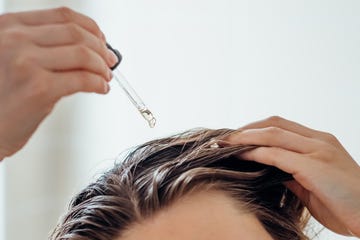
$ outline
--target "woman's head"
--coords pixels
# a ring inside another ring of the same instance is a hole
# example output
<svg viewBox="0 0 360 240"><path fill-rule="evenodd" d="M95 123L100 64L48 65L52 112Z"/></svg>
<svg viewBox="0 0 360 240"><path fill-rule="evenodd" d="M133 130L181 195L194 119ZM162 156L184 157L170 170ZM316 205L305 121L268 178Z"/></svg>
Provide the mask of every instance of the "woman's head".
<svg viewBox="0 0 360 240"><path fill-rule="evenodd" d="M255 148L255 146L217 147L212 141L234 131L226 129L215 130L201 129L171 137L152 141L139 146L128 154L125 159L118 163L109 171L103 174L96 182L91 184L75 197L71 203L68 211L55 230L51 239L55 240L108 240L157 239L162 239L173 234L172 240L181 233L184 240L192 234L197 234L196 239L209 239L207 235L215 236L219 234L228 239L232 237L237 239L242 233L256 231L263 236L267 236L277 240L307 239L302 232L305 222L304 207L300 202L281 182L290 180L291 176L275 168L252 162L241 160L238 156L242 152ZM203 238L198 237L202 231Z"/></svg>

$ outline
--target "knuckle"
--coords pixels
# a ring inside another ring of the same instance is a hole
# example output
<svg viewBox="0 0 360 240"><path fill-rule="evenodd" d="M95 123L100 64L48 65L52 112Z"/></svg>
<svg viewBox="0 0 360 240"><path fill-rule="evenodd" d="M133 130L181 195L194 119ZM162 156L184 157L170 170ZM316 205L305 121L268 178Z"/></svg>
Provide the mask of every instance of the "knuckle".
<svg viewBox="0 0 360 240"><path fill-rule="evenodd" d="M97 23L95 22L96 21L91 18L88 18L89 22L89 25L94 29L99 29L99 27Z"/></svg>
<svg viewBox="0 0 360 240"><path fill-rule="evenodd" d="M84 62L89 61L90 57L91 59L91 54L89 49L85 46L83 45L79 45L77 48L76 52L77 58L80 60L78 61Z"/></svg>
<svg viewBox="0 0 360 240"><path fill-rule="evenodd" d="M282 117L278 116L272 116L266 119L268 120L265 120L271 123L271 125L277 125L284 120Z"/></svg>
<svg viewBox="0 0 360 240"><path fill-rule="evenodd" d="M317 151L316 151L311 154L313 158L317 159L324 162L330 162L334 159L336 158L337 152L335 148L331 145L327 143L323 143L321 144L320 144Z"/></svg>
<svg viewBox="0 0 360 240"><path fill-rule="evenodd" d="M4 13L6 14L1 14L0 17L0 26L2 26L7 25L7 24L10 20L11 18L12 20L13 14L14 13Z"/></svg>
<svg viewBox="0 0 360 240"><path fill-rule="evenodd" d="M25 32L18 29L13 29L3 32L3 34L1 36L1 43L2 47L10 47L16 45L20 42L25 41L27 37Z"/></svg>
<svg viewBox="0 0 360 240"><path fill-rule="evenodd" d="M60 7L55 10L60 14L60 16L64 19L62 20L68 21L72 20L73 16L73 10L67 7L63 6L64 7Z"/></svg>
<svg viewBox="0 0 360 240"><path fill-rule="evenodd" d="M270 127L266 128L266 132L270 135L278 135L282 133L283 131L283 130L277 127L271 126L273 127Z"/></svg>
<svg viewBox="0 0 360 240"><path fill-rule="evenodd" d="M97 41L96 45L97 49L101 49L100 50L103 54L103 56L107 56L108 50L108 49L105 44L104 45L101 41Z"/></svg>
<svg viewBox="0 0 360 240"><path fill-rule="evenodd" d="M333 134L329 133L324 133L324 137L326 141L332 144L337 144L339 142L337 138Z"/></svg>
<svg viewBox="0 0 360 240"><path fill-rule="evenodd" d="M68 32L72 39L74 39L76 41L82 41L84 39L79 26L74 23L68 23L66 26L66 28Z"/></svg>
<svg viewBox="0 0 360 240"><path fill-rule="evenodd" d="M318 152L314 154L316 159L321 162L322 162L326 163L331 162L332 158L330 153L328 151L320 150Z"/></svg>
<svg viewBox="0 0 360 240"><path fill-rule="evenodd" d="M99 26L98 25L93 19L89 18L89 22L88 26L98 35L96 36L102 36L102 33Z"/></svg>

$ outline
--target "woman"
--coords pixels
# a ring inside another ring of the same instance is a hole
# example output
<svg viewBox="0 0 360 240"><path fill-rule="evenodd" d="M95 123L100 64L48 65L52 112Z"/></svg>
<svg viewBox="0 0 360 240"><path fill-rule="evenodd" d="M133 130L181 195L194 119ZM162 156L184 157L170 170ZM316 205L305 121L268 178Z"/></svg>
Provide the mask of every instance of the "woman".
<svg viewBox="0 0 360 240"><path fill-rule="evenodd" d="M117 60L111 51L107 51L105 37L94 21L83 15L66 8L0 15L0 159L10 156L22 148L41 122L49 113L57 101L63 97L80 91L87 92L105 93L109 92L108 82L111 78L110 68ZM270 181L278 184L264 187L276 187L281 193L273 192L275 197L283 196L294 204L280 201L277 209L283 208L283 215L276 215L276 211L272 211L275 222L285 216L289 217L288 227L284 221L275 226L283 226L293 236L299 239L305 238L301 231L304 220L300 218L303 210L300 201L309 209L310 213L329 229L344 235L360 236L360 189L358 185L360 178L360 168L333 135L309 129L296 123L276 117L251 124L222 138L217 140L218 152L234 150L238 151L240 161L249 160L273 166L291 175L294 180L290 181L287 175L279 174L287 178L274 178L273 174ZM265 238L281 238L280 231L271 231L271 221L267 224L253 212L244 219L244 214L232 215L236 202L233 196L229 197L225 192L209 190L198 194L180 196L168 204L169 209L191 210L201 210L200 206L176 205L175 200L180 199L191 203L202 203L213 200L205 212L196 212L201 216L206 213L219 213L217 206L227 204L228 217L233 217L234 223L242 222L245 229L255 229ZM76 225L67 226L66 218L53 236L64 240L63 233L79 238L83 226L87 224L86 215L92 213L90 208L85 215L84 221L78 221ZM128 229L129 239L138 236L130 234L142 233L141 223ZM89 195L80 195L73 203L74 208ZM218 228L208 229L205 224L207 231L201 231L200 235L208 232L217 236ZM105 189L100 188L90 194L97 194L100 199ZM238 145L259 146L255 148L236 149ZM69 219L81 219L82 215L68 215ZM120 229L115 229L111 236L116 237ZM254 174L262 179L263 170ZM135 212L136 216L143 216L144 212ZM236 238L243 233L234 232ZM167 230L166 226L159 225L161 229ZM128 176L122 173L118 178ZM148 236L154 232L144 232ZM137 225L141 230L135 231ZM281 185L283 180L286 188ZM246 199L240 199L243 204ZM156 238L162 236L150 235ZM94 217L103 217L95 214Z"/></svg>
<svg viewBox="0 0 360 240"><path fill-rule="evenodd" d="M248 239L303 240L308 239L304 232L307 221L306 209L326 227L339 234L360 236L360 190L357 185L360 179L360 168L336 139L331 135L310 129L293 122L277 117L273 117L263 121L257 122L238 130L199 130L172 137L152 141L138 147L95 182L87 187L73 199L68 212L61 221L52 235L52 239L82 240L89 239L99 240L168 239Z"/></svg>

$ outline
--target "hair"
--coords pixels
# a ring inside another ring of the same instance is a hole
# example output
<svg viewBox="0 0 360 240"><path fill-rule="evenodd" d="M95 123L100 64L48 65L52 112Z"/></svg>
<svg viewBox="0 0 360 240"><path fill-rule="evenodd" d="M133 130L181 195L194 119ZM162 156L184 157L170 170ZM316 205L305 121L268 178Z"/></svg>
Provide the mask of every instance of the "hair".
<svg viewBox="0 0 360 240"><path fill-rule="evenodd" d="M113 240L137 223L149 218L185 195L205 188L211 190L220 190L244 206L246 211L253 213L271 236L276 240L303 240L308 239L303 232L308 219L305 208L298 198L281 183L292 179L291 175L281 171L277 168L250 161L239 159L240 153L256 148L256 146L231 146L219 147L214 144L214 139L218 139L234 131L229 129L212 130L208 129L196 129L175 136L151 141L137 147L129 152L123 160L116 163L112 169L104 173L96 182L92 183L74 197L70 204L68 211L62 218L51 236L50 240Z"/></svg>

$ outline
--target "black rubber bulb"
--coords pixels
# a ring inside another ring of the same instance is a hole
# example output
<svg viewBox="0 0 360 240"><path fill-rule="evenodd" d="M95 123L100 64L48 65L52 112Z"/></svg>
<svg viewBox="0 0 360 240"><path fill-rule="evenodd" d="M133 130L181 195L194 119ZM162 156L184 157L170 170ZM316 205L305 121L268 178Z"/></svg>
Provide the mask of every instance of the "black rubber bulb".
<svg viewBox="0 0 360 240"><path fill-rule="evenodd" d="M117 68L121 62L122 60L122 56L118 50L113 48L109 43L106 43L107 48L113 52L117 57L118 58L118 62L113 66L112 65L111 70L113 70Z"/></svg>

